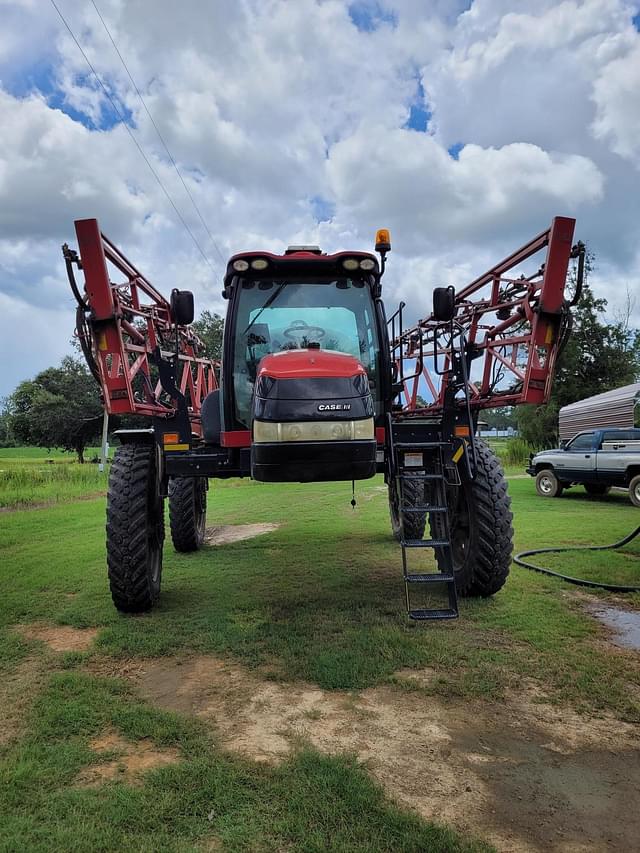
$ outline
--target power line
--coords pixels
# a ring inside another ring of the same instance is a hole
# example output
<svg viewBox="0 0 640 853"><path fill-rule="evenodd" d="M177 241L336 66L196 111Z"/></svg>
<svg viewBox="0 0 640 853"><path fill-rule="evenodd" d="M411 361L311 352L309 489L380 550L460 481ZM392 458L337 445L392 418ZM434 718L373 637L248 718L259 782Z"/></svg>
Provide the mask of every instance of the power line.
<svg viewBox="0 0 640 853"><path fill-rule="evenodd" d="M95 1L96 0L90 0L109 38L114 49L117 54L142 105L156 132L160 141L178 176L203 226L223 265L225 264L225 260L199 208L180 171L174 158L169 149L167 144L154 119L121 53L118 48L108 27Z"/></svg>
<svg viewBox="0 0 640 853"><path fill-rule="evenodd" d="M186 221L183 217L137 140L126 121L114 99L98 74L64 16L54 0L50 1L81 53L94 76L110 102L115 112L139 151L145 162L167 198L181 222L193 241L204 260L215 274L215 269Z"/></svg>

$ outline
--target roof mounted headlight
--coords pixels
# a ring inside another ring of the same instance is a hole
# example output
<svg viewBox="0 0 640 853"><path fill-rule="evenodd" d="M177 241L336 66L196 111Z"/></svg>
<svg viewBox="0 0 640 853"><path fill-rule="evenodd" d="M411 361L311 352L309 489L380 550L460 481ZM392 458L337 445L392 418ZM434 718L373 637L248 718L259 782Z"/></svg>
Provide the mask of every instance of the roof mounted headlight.
<svg viewBox="0 0 640 853"><path fill-rule="evenodd" d="M377 263L371 258L366 258L361 260L359 264L360 268L366 271L370 271L374 269Z"/></svg>
<svg viewBox="0 0 640 853"><path fill-rule="evenodd" d="M234 270L238 272L243 272L249 269L249 264L246 260L242 259L236 259L232 265Z"/></svg>
<svg viewBox="0 0 640 853"><path fill-rule="evenodd" d="M266 269L268 266L268 261L263 258L256 258L251 261L250 265L252 269L259 271Z"/></svg>
<svg viewBox="0 0 640 853"><path fill-rule="evenodd" d="M345 270L352 271L359 269L359 263L357 259L353 258L346 258L342 263Z"/></svg>

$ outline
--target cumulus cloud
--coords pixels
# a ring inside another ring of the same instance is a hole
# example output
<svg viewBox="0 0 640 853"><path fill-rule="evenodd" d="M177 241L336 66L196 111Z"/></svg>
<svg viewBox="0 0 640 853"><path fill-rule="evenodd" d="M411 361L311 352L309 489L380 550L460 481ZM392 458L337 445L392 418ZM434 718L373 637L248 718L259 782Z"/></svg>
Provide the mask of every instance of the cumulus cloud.
<svg viewBox="0 0 640 853"><path fill-rule="evenodd" d="M422 5L406 0L247 0L175 4L172 0L96 1L211 233L205 230L91 3L63 0L61 8L145 154L215 269L204 261L53 8L32 0L1 0L3 25L0 42L0 313L3 362L9 364L0 396L31 372L49 365L65 350L74 318L60 260L59 243L73 240L73 219L93 216L159 288L193 287L199 307L223 310L219 284L224 258L248 247L280 251L290 242L318 242L327 250L370 246L376 226L392 227L394 239L386 290L389 299L405 298L415 316L426 309L433 284L462 283L546 225L553 214L574 215L599 259L599 288L615 302L622 282L637 286L639 265L637 224L632 212L640 188L639 109L640 36L631 23L633 11L625 0L539 0L444 0ZM25 342L13 329L30 324L40 341L24 361L12 356ZM422 117L421 133L414 128L412 107Z"/></svg>

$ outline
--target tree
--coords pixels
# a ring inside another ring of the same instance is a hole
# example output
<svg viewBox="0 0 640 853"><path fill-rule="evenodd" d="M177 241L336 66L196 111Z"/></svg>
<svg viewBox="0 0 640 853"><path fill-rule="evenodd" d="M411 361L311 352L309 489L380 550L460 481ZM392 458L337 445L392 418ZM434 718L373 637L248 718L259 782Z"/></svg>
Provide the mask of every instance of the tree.
<svg viewBox="0 0 640 853"><path fill-rule="evenodd" d="M514 408L507 406L500 406L495 408L484 410L481 415L481 420L485 421L491 429L496 429L500 431L504 431L511 427L516 428L517 424L517 416Z"/></svg>
<svg viewBox="0 0 640 853"><path fill-rule="evenodd" d="M573 331L565 348L558 361L554 385L550 401L546 406L523 406L518 413L518 424L521 437L537 446L549 446L557 442L557 429L559 408L582 399L635 382L640 375L640 331L629 328L628 317L619 318L613 323L605 323L604 316L608 300L595 297L589 285L585 284L579 302L573 310ZM587 275L593 270L593 256L588 256Z"/></svg>
<svg viewBox="0 0 640 853"><path fill-rule="evenodd" d="M51 367L38 374L35 379L22 382L11 396L9 401L8 414L11 433L20 442L50 449L54 447L76 452L80 463L84 463L84 450L88 443L99 436L103 414L97 386L92 376L81 361L71 356L62 359L60 367Z"/></svg>
<svg viewBox="0 0 640 853"><path fill-rule="evenodd" d="M222 346L224 319L219 315L208 310L204 310L201 314L199 319L192 324L193 329L202 341L204 346L204 355L208 358L214 360L220 360L222 357Z"/></svg>
<svg viewBox="0 0 640 853"><path fill-rule="evenodd" d="M9 410L10 402L9 398L0 399L0 447L12 447L16 444L11 427L11 420Z"/></svg>

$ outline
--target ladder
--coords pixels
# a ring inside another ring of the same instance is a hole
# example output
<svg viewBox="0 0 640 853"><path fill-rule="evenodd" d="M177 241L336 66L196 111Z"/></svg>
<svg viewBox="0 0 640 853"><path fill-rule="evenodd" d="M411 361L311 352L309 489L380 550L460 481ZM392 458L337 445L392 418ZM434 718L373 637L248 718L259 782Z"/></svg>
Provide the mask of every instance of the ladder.
<svg viewBox="0 0 640 853"><path fill-rule="evenodd" d="M458 612L446 488L448 482L459 482L456 466L451 461L454 447L451 441L443 440L440 425L420 423L412 419L402 420L390 420L390 446L392 465L391 476L395 477L400 522L402 562L407 613L409 618L417 621L450 619L458 617ZM411 605L411 590L420 585L438 589L446 594L448 606L439 608L417 608ZM428 520L438 516L439 522L433 525L438 531L438 538L423 538L432 534L425 532L420 539L409 538L405 531L405 519L416 514L426 514ZM439 557L439 570L435 572L410 571L408 553L415 549L432 549ZM418 492L423 498L416 503L408 498L409 485L419 484Z"/></svg>

